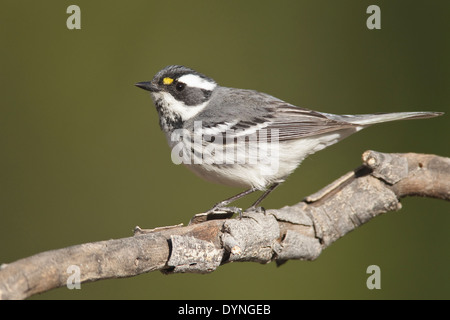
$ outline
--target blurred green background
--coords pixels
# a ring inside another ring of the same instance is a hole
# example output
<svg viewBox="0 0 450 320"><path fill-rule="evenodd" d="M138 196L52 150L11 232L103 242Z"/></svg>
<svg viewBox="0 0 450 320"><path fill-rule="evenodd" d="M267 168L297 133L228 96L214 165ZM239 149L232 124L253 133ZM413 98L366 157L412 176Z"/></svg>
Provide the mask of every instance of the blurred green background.
<svg viewBox="0 0 450 320"><path fill-rule="evenodd" d="M418 152L450 156L449 138L450 108L450 1L444 1L143 1L4 1L0 15L0 263L7 263L40 252L82 243L130 236L135 225L148 228L188 222L192 215L241 190L204 182L182 167L173 164L151 100L147 93L133 86L138 81L150 80L157 71L170 64L184 64L210 76L222 85L264 91L296 105L338 114L431 110L448 112L443 118L384 124L367 129L305 160L302 166L263 203L266 208L277 208L297 202L360 164L360 155L368 149L386 152ZM236 263L223 266L209 275L186 274L166 276L156 272L132 278L82 284L81 290L58 289L32 298L37 299L345 299L413 299L450 298L450 264L449 203L423 198L405 198L401 211L376 218L332 245L314 262L290 261L278 269L274 264ZM381 7L381 30L368 30L366 8L373 3ZM373 263L381 267L381 290L368 290L366 268ZM81 9L81 30L68 30L66 7L76 3ZM250 204L258 195L237 203L243 206Z"/></svg>

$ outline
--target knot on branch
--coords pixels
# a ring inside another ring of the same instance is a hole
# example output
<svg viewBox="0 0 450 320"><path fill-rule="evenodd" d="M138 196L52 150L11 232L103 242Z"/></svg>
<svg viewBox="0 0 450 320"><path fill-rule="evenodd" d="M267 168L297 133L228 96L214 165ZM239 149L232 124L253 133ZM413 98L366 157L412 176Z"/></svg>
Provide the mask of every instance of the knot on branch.
<svg viewBox="0 0 450 320"><path fill-rule="evenodd" d="M242 219L238 220L227 220L223 226L223 232L221 236L223 246L229 254L228 261L252 261L262 263L267 263L273 260L274 252L274 247L277 246L277 240L280 236L280 230L277 222L274 216L268 214L255 212L247 215Z"/></svg>
<svg viewBox="0 0 450 320"><path fill-rule="evenodd" d="M408 162L406 158L396 154L381 153L376 151L368 150L362 154L362 159L364 163L368 168L372 169L372 175L392 185L404 178L408 175Z"/></svg>
<svg viewBox="0 0 450 320"><path fill-rule="evenodd" d="M170 237L171 251L170 257L167 263L169 268L163 270L163 273L206 273L214 271L221 263L224 252L224 250L220 248L216 248L212 242L199 239L195 237L186 235L173 235Z"/></svg>

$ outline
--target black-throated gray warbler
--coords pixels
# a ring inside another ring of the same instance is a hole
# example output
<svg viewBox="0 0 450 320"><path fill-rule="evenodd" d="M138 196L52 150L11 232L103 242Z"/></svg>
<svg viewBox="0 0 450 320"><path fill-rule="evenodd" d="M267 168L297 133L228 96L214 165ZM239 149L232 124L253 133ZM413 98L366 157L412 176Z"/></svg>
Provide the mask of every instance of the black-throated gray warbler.
<svg viewBox="0 0 450 320"><path fill-rule="evenodd" d="M291 174L307 156L319 151L372 124L405 119L431 118L443 114L439 112L407 112L353 115L337 115L315 111L295 106L267 94L251 90L238 89L219 86L213 79L184 66L173 65L163 69L156 74L152 81L135 83L137 86L150 92L159 115L160 127L165 133L172 150L172 159L183 163L196 174L206 180L231 186L248 188L249 189L217 204L209 211L222 210L233 201L257 190L266 191L250 208L255 208L262 200Z"/></svg>

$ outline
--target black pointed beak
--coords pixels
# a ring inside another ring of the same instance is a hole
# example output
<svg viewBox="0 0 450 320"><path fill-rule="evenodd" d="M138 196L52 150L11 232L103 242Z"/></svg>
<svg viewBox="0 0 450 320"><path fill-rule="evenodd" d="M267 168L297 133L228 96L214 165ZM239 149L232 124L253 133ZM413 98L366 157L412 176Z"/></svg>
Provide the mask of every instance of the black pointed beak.
<svg viewBox="0 0 450 320"><path fill-rule="evenodd" d="M155 85L151 82L139 82L134 85L140 88L151 92L155 92L159 91L159 90L156 85Z"/></svg>

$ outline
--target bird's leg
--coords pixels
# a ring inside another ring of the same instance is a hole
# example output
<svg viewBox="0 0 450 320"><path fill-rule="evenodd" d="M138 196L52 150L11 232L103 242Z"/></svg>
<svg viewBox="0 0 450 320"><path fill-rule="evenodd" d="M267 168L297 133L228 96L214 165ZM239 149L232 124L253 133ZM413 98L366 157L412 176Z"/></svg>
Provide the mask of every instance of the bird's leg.
<svg viewBox="0 0 450 320"><path fill-rule="evenodd" d="M230 208L225 206L243 197L256 191L258 189L254 188L251 188L234 196L224 200L214 205L208 212L210 212L225 209Z"/></svg>
<svg viewBox="0 0 450 320"><path fill-rule="evenodd" d="M218 219L231 218L234 214L238 213L240 218L242 217L242 209L237 207L228 207L227 205L247 195L258 190L255 188L251 188L234 196L224 200L216 204L209 210L204 213L196 214L191 220L189 224L193 224L202 222L207 220Z"/></svg>
<svg viewBox="0 0 450 320"><path fill-rule="evenodd" d="M275 183L271 185L259 198L247 209L244 211L258 211L262 209L264 211L265 211L264 208L260 207L257 207L270 193L280 185L280 183Z"/></svg>

